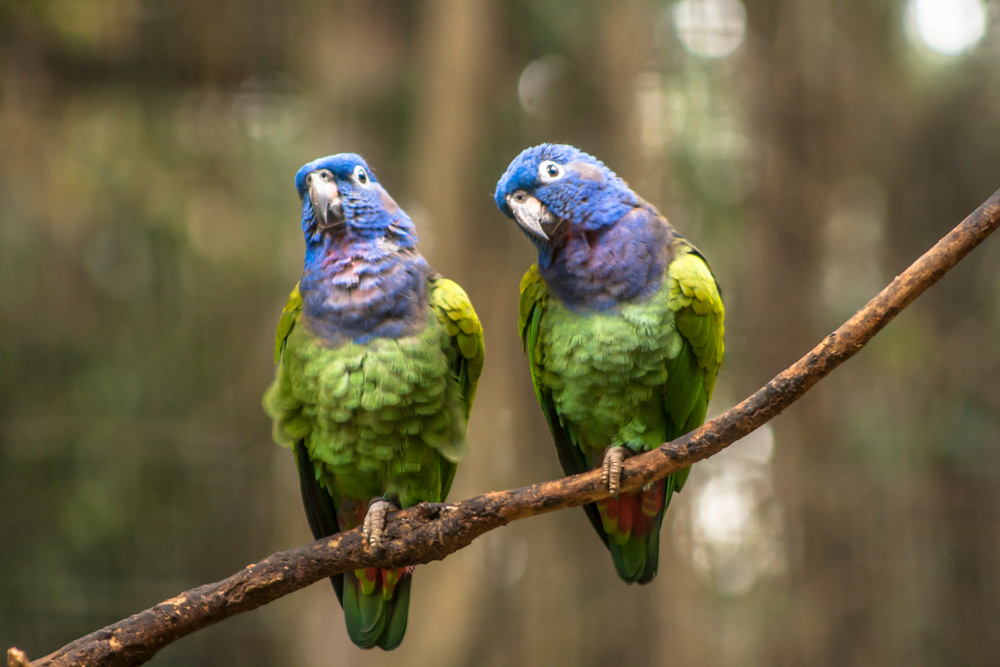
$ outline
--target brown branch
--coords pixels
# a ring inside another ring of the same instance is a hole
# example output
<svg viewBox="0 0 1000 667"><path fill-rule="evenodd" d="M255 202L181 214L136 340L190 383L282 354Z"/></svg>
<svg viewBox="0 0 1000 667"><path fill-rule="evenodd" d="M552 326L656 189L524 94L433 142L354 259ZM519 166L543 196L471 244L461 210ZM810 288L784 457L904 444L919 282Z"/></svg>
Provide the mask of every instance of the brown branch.
<svg viewBox="0 0 1000 667"><path fill-rule="evenodd" d="M336 573L367 567L393 568L441 559L466 546L482 534L512 521L594 501L609 496L600 483L599 470L512 490L489 493L454 504L424 504L394 513L386 531L385 550L374 555L356 529L288 551L277 553L222 581L196 588L80 639L30 664L35 667L136 665L145 662L166 645L201 628L241 612L248 611ZM886 324L1000 226L1000 190L817 347L740 404L691 433L647 453L627 459L622 476L622 490L632 490L718 452L773 418L841 363L858 352ZM8 665L26 666L25 654L13 648L8 653Z"/></svg>

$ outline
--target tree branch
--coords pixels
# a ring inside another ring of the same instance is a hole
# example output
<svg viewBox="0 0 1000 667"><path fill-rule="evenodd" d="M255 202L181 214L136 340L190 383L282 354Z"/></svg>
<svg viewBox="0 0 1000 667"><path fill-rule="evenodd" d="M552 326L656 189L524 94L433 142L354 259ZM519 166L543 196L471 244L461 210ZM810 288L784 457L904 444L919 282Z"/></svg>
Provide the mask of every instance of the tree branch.
<svg viewBox="0 0 1000 667"><path fill-rule="evenodd" d="M466 546L483 533L519 519L589 503L608 496L596 471L512 490L492 492L454 504L423 504L393 513L386 530L384 550L377 555L370 550L357 529L273 555L220 582L196 588L71 643L52 654L29 664L34 667L138 665L148 660L164 646L203 627L242 612L251 610L334 574L369 567L397 568L441 559ZM743 402L693 432L625 462L621 484L623 491L632 490L716 453L772 419L863 346L914 299L936 282L1000 225L1000 189L994 195L818 346ZM8 667L26 667L29 663L21 650L8 650Z"/></svg>

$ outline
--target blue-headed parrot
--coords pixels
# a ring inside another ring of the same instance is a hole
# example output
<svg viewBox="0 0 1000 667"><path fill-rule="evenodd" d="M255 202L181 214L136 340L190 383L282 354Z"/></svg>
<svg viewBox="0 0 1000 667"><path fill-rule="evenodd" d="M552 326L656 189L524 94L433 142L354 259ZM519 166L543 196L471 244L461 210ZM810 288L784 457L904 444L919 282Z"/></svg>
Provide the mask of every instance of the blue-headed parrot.
<svg viewBox="0 0 1000 667"><path fill-rule="evenodd" d="M682 489L690 467L634 492L618 494L623 458L647 450L687 433L703 423L723 357L724 309L719 287L703 255L671 227L667 220L597 159L571 146L545 144L524 150L510 164L496 186L495 201L537 247L538 259L521 280L519 327L537 398L548 422L564 472L571 475L599 467L613 497L585 506L588 518L610 552L619 576L629 583L648 583L656 576L662 519L673 493Z"/></svg>
<svg viewBox="0 0 1000 667"><path fill-rule="evenodd" d="M303 273L280 317L275 343L276 379L264 395L264 409L273 419L273 440L294 450L307 519L316 540L361 525L372 549L380 549L387 509L446 500L458 463L467 451L466 427L484 360L483 331L467 295L457 284L433 272L418 251L414 223L385 190L362 158L354 154L340 154L311 161L297 172L295 183L302 204L301 221L306 247ZM351 640L360 647L390 650L399 646L406 630L412 568L385 570L370 568L331 577Z"/></svg>

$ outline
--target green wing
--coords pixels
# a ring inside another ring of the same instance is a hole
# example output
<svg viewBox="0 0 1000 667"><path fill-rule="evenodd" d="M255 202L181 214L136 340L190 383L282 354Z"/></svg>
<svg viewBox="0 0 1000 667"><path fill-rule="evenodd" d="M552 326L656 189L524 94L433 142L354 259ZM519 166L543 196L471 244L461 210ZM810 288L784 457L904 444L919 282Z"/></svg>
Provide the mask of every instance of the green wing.
<svg viewBox="0 0 1000 667"><path fill-rule="evenodd" d="M282 380L282 356L289 338L302 313L302 297L297 283L289 297L280 317L276 332L274 362L280 366L277 377L267 390L263 398L263 406L266 412L273 420L272 435L275 442L283 446L291 447L308 436L311 429L310 421L302 416L301 404L290 391L290 382Z"/></svg>
<svg viewBox="0 0 1000 667"><path fill-rule="evenodd" d="M282 351L286 341L301 313L302 309L302 299L298 282L290 294L280 318L276 333L274 360L276 364L280 363Z"/></svg>
<svg viewBox="0 0 1000 667"><path fill-rule="evenodd" d="M545 308L547 288L535 263L529 269L522 278L520 285L519 310L519 331L522 341L522 348L528 359L534 388L540 404L544 403L539 381L540 363L538 356L537 344L540 324Z"/></svg>
<svg viewBox="0 0 1000 667"><path fill-rule="evenodd" d="M337 509L332 497L319 481L314 464L309 458L303 438L305 433L297 433L293 436L285 431L281 420L275 419L275 441L280 442L290 442L295 455L300 482L300 490L308 523L315 540L340 532L337 517ZM274 358L276 364L282 363L282 354L289 336L302 312L302 298L298 283L289 296L280 318L276 332ZM264 395L264 406L269 415L273 416L284 411L287 406L282 405L281 383L276 380ZM331 580L339 601L343 604L344 574L336 574Z"/></svg>
<svg viewBox="0 0 1000 667"><path fill-rule="evenodd" d="M677 329L684 339L680 352L669 364L664 406L672 428L668 428L667 440L671 440L702 425L724 354L724 308L718 285L704 257L692 246L684 240L677 244L677 256L670 265L667 284L670 308L674 311ZM677 472L676 490L681 490L690 468Z"/></svg>
<svg viewBox="0 0 1000 667"><path fill-rule="evenodd" d="M562 468L566 474L578 474L590 470L583 449L577 444L573 435L565 426L559 416L550 393L543 388L540 379L542 360L538 342L539 332L547 301L547 287L536 264L531 266L522 279L520 286L519 311L519 330L524 351L528 359L533 384L537 399L550 428ZM596 504L583 506L589 520L604 543L608 545L608 538L602 526L602 521Z"/></svg>
<svg viewBox="0 0 1000 667"><path fill-rule="evenodd" d="M429 281L429 303L450 339L446 351L453 371L462 389L464 416L468 419L475 396L485 357L483 331L479 320L465 291L456 283L433 274ZM454 478L457 465L442 457L442 501L446 498Z"/></svg>

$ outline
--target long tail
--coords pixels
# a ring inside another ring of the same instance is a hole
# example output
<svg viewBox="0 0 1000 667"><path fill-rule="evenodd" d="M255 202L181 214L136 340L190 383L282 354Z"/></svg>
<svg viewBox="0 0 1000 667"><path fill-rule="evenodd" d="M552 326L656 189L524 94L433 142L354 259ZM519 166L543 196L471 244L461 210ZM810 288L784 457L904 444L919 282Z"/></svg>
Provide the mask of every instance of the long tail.
<svg viewBox="0 0 1000 667"><path fill-rule="evenodd" d="M404 636L407 624L412 569L380 570L375 567L344 574L342 602L347 630L351 639L357 646L367 649L377 646L388 651L398 647Z"/></svg>
<svg viewBox="0 0 1000 667"><path fill-rule="evenodd" d="M596 502L604 533L607 537L606 543L620 577L628 583L648 584L657 574L660 530L664 515L672 495L677 488L677 476L687 471L670 475L639 491L622 494L616 498L610 498Z"/></svg>
<svg viewBox="0 0 1000 667"><path fill-rule="evenodd" d="M361 648L380 647L385 650L391 650L399 646L404 636L407 623L412 568L389 570L371 568L331 576L331 581L345 615L345 621L351 640ZM331 496L317 479L314 465L308 457L305 444L299 440L294 446L300 477L301 493L309 524L315 538L320 539L341 531L337 508ZM364 518L363 509L359 509L358 523Z"/></svg>

